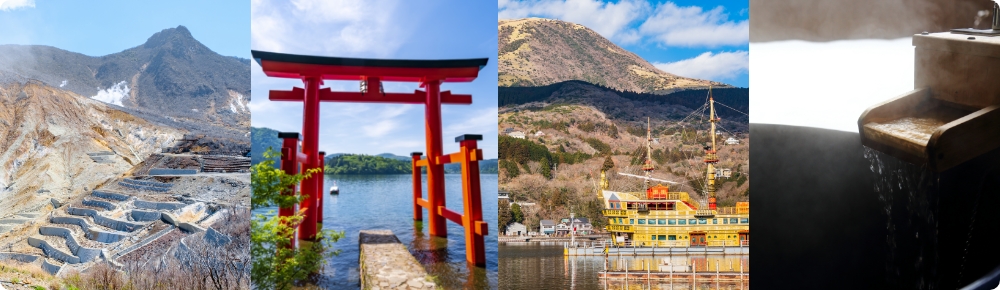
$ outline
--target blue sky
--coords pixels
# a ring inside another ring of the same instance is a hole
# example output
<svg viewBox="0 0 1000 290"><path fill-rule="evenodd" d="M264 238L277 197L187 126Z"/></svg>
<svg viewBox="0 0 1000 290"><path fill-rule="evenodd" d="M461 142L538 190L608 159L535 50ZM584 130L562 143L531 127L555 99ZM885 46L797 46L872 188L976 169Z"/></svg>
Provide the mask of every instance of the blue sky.
<svg viewBox="0 0 1000 290"><path fill-rule="evenodd" d="M473 96L473 105L444 105L442 111L443 123L444 151L449 154L458 150L454 137L463 134L483 134L484 138L480 145L486 158L497 158L497 66L496 19L491 1L415 1L393 0L350 1L297 0L285 1L253 0L251 4L251 48L258 50L298 54L345 57L397 59L436 59L489 58L489 64L480 71L479 79L471 83L445 83L441 89ZM323 103L321 107L320 148L328 153L393 154L405 156L414 151L426 152L424 137L424 107L420 105ZM270 128L282 131L300 132L302 125L302 104L294 102L272 102L267 99L269 90L284 90L304 86L300 80L271 78L265 76L259 66L254 62L251 67L252 93L251 109L253 126ZM358 91L358 82L326 81L324 86L338 91ZM386 92L411 92L418 87L416 83L385 83Z"/></svg>
<svg viewBox="0 0 1000 290"><path fill-rule="evenodd" d="M136 1L0 0L0 44L22 44L47 45L92 56L101 56L118 52L143 44L153 34L167 28L183 25L189 29L195 38L219 54L249 58L249 23L250 7L246 1Z"/></svg>
<svg viewBox="0 0 1000 290"><path fill-rule="evenodd" d="M557 19L584 25L624 48L635 53L662 70L679 75L722 82L746 88L749 83L749 1L648 1L624 0L616 1L594 0L498 0L498 19L508 19L534 17Z"/></svg>

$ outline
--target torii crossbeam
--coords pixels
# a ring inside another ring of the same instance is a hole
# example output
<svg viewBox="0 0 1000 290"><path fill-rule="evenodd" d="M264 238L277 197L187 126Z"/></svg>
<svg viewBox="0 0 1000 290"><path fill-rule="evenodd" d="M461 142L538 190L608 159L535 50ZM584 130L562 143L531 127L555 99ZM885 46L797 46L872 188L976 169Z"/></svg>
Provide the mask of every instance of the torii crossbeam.
<svg viewBox="0 0 1000 290"><path fill-rule="evenodd" d="M302 79L305 88L296 87L289 91L272 90L268 93L270 101L288 101L303 102L302 152L305 156L302 171L321 166L318 147L320 102L351 102L419 104L425 105L425 129L427 158L431 161L443 157L441 110L441 104L472 104L472 95L453 94L449 91L441 92L440 85L444 82L470 82L476 79L480 70L487 64L488 58L445 60L396 60L329 57L286 54L260 51L251 51L252 56L268 77ZM323 193L321 188L322 176L313 176L302 181L301 188L303 194L310 196L301 202L300 209L305 209L305 216L298 234L298 240L314 241L317 233L317 223L321 218L317 196ZM443 163L433 162L428 165L428 197L426 201L432 209L445 206ZM319 89L324 80L363 81L359 92L333 92L329 88ZM434 236L447 237L446 219L436 210L428 210L429 233ZM411 93L397 93L383 92L381 81L408 82L418 82L423 90L416 90ZM469 261L478 264L484 261Z"/></svg>

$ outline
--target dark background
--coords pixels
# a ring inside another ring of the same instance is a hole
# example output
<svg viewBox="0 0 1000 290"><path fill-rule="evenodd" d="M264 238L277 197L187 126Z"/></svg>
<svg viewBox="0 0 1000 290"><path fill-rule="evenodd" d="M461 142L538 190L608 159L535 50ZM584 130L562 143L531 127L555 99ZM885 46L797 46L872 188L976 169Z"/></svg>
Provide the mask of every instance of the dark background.
<svg viewBox="0 0 1000 290"><path fill-rule="evenodd" d="M886 204L875 189L879 175L873 172L857 133L794 126L751 124L751 167L754 232L753 287L765 289L808 288L837 289L955 289L985 275L1000 264L1000 180L1000 148L938 175L930 174L920 181L922 171L920 167L900 162L883 154L878 154L886 169L896 169L899 174L887 179L893 187L902 182L902 188L893 188L891 195L891 218L884 210Z"/></svg>
<svg viewBox="0 0 1000 290"><path fill-rule="evenodd" d="M864 39L868 38L891 39L909 36L923 31L940 32L955 28L972 28L979 10L992 10L992 2L987 0L930 1L925 0L750 0L750 42L761 42L795 39L811 41L827 41L847 39ZM981 29L989 28L991 16L984 18L976 28Z"/></svg>

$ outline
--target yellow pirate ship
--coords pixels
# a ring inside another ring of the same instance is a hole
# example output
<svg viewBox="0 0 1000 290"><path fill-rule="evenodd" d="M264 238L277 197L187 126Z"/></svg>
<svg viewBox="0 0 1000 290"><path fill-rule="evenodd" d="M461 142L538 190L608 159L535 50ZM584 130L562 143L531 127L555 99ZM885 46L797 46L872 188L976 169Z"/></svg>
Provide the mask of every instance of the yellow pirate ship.
<svg viewBox="0 0 1000 290"><path fill-rule="evenodd" d="M707 180L705 188L708 198L707 207L701 206L686 192L670 191L668 186L661 184L650 186L651 181L674 183L669 181L651 178L650 173L655 169L650 157L652 137L647 123L647 154L643 169L645 176L622 174L645 179L646 192L617 192L609 190L605 172L601 173L599 197L603 199L604 207L603 214L608 220L607 230L610 234L612 247L641 248L742 247L746 249L749 245L749 202L737 202L735 207L716 207L715 165L718 161L716 150L716 123L720 120L715 116L714 103L709 90L709 102L711 129L711 145L704 147Z"/></svg>

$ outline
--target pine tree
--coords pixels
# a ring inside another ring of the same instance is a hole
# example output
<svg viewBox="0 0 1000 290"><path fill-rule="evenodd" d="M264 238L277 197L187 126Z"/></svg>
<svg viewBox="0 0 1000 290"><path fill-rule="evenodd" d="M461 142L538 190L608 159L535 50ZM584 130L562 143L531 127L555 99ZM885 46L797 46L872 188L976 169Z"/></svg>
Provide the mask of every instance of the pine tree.
<svg viewBox="0 0 1000 290"><path fill-rule="evenodd" d="M512 215L509 201L506 200L499 203L499 211L498 220L499 228L500 232L506 232L506 227L511 223L512 219Z"/></svg>
<svg viewBox="0 0 1000 290"><path fill-rule="evenodd" d="M510 206L511 221L520 223L524 221L524 216L519 204L515 203Z"/></svg>
<svg viewBox="0 0 1000 290"><path fill-rule="evenodd" d="M602 171L607 171L614 167L614 163L612 159L611 160L611 155L607 155L602 167Z"/></svg>
<svg viewBox="0 0 1000 290"><path fill-rule="evenodd" d="M551 166L550 162L549 162L548 158L542 158L540 161L540 170L542 175L547 179L552 179Z"/></svg>

